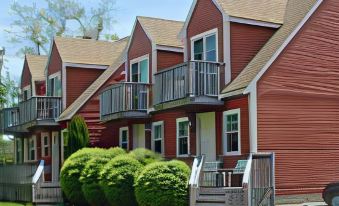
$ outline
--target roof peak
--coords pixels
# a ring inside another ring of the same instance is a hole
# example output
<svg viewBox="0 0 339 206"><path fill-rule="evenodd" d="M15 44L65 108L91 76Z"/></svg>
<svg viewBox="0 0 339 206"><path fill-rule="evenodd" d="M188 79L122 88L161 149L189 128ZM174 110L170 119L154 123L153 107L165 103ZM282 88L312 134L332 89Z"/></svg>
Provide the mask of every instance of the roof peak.
<svg viewBox="0 0 339 206"><path fill-rule="evenodd" d="M141 18L148 19L158 20L167 21L175 22L180 23L184 23L184 21L175 20L169 19L160 18L156 17L142 16L137 16L137 19Z"/></svg>

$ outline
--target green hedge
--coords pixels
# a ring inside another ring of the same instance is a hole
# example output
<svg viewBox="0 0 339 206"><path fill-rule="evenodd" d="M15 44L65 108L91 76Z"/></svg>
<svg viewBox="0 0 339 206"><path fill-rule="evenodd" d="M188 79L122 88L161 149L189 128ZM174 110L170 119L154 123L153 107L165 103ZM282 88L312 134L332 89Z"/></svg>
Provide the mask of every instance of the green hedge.
<svg viewBox="0 0 339 206"><path fill-rule="evenodd" d="M80 150L73 154L65 161L60 174L60 179L61 187L66 196L68 200L76 205L88 205L82 192L82 185L80 181L80 178L82 171L85 167L88 161L92 159L101 155L106 155L106 150L97 148L85 148Z"/></svg>
<svg viewBox="0 0 339 206"><path fill-rule="evenodd" d="M162 156L159 154L147 149L141 148L137 148L129 153L129 155L139 161L141 164L146 165L147 165L154 162L161 161L163 160Z"/></svg>
<svg viewBox="0 0 339 206"><path fill-rule="evenodd" d="M103 152L97 157L95 157L88 161L84 169L81 174L80 181L82 184L82 191L85 198L90 205L108 205L108 203L103 192L99 183L100 181L100 173L103 168L110 160L119 155L125 154L126 153L124 149L118 148L111 148L113 149L106 150Z"/></svg>
<svg viewBox="0 0 339 206"><path fill-rule="evenodd" d="M133 183L134 185L134 178L137 173L142 169L142 164L135 159L129 156L118 156L106 164L101 174L101 181L100 183L107 199L111 206L133 206L137 205L135 197Z"/></svg>
<svg viewBox="0 0 339 206"><path fill-rule="evenodd" d="M140 206L187 206L189 201L188 196L188 181L190 173L190 169L185 163L181 161L174 160L169 162L159 162L153 163L145 167L141 173L135 180L135 193L137 201Z"/></svg>

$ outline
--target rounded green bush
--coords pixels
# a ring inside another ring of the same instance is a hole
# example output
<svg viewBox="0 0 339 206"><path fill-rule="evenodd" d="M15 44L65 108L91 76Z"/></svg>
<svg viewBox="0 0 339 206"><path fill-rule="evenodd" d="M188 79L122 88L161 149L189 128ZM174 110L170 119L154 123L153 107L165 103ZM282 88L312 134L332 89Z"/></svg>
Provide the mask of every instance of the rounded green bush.
<svg viewBox="0 0 339 206"><path fill-rule="evenodd" d="M110 205L115 206L133 206L137 205L135 197L133 183L134 185L134 178L137 173L142 169L142 164L135 159L127 155L122 155L115 158L106 164L100 174L101 178L100 184Z"/></svg>
<svg viewBox="0 0 339 206"><path fill-rule="evenodd" d="M69 201L76 205L87 205L87 203L81 189L82 185L80 181L80 176L88 161L92 159L101 155L105 154L106 150L97 148L84 148L74 153L65 161L61 170L60 177L60 182L62 190Z"/></svg>
<svg viewBox="0 0 339 206"><path fill-rule="evenodd" d="M138 176L135 181L135 193L137 201L140 206L186 206L189 204L188 191L188 182L190 173L190 169L184 162L175 160L168 162L157 162L147 165L142 172Z"/></svg>
<svg viewBox="0 0 339 206"><path fill-rule="evenodd" d="M125 150L124 150L120 148L114 148L107 150L104 152L100 152L99 156L95 157L88 161L84 169L81 174L80 181L82 184L82 191L85 198L90 205L95 205L101 206L108 205L108 203L102 190L99 183L100 181L100 175L99 175L104 166L112 159L117 156L123 154L125 154Z"/></svg>
<svg viewBox="0 0 339 206"><path fill-rule="evenodd" d="M147 165L154 162L161 161L163 160L162 156L159 154L147 149L141 148L137 148L129 153L129 155L139 161L141 164L146 165Z"/></svg>

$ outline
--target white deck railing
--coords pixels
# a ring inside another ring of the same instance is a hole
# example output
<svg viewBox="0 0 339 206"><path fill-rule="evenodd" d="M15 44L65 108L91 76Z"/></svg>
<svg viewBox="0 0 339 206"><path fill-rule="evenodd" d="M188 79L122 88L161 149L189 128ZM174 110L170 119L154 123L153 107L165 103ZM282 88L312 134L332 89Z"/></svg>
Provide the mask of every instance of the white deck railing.
<svg viewBox="0 0 339 206"><path fill-rule="evenodd" d="M204 156L199 156L195 158L192 166L192 170L189 182L190 192L190 206L195 206L197 198L198 198L201 176L203 169L205 158Z"/></svg>

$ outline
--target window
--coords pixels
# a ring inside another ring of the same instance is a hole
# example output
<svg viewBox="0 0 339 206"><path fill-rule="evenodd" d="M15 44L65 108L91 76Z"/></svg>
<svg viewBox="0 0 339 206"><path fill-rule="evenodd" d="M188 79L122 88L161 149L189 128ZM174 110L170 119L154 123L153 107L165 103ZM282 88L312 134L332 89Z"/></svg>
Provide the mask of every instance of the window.
<svg viewBox="0 0 339 206"><path fill-rule="evenodd" d="M48 80L48 84L47 87L48 85L47 95L50 96L61 96L61 83L59 74L51 76L50 76Z"/></svg>
<svg viewBox="0 0 339 206"><path fill-rule="evenodd" d="M224 146L224 154L227 155L239 155L241 154L240 133L240 109L234 109L236 110L232 110L224 112L224 142L223 140Z"/></svg>
<svg viewBox="0 0 339 206"><path fill-rule="evenodd" d="M128 150L128 135L129 137L128 132L128 127L122 127L124 128L120 128L120 133L119 131L120 135L119 133L120 139L119 137L120 141L120 147L126 150Z"/></svg>
<svg viewBox="0 0 339 206"><path fill-rule="evenodd" d="M148 74L149 66L148 55L132 60L131 63L131 73L130 78L132 83L133 82L148 83Z"/></svg>
<svg viewBox="0 0 339 206"><path fill-rule="evenodd" d="M36 139L34 135L33 137L29 138L28 143L28 160L33 161L31 160L35 160L36 156L35 158L35 139Z"/></svg>
<svg viewBox="0 0 339 206"><path fill-rule="evenodd" d="M163 121L159 121L161 122L157 122L153 123L152 128L152 150L155 152L162 154L164 153L164 149L163 138L164 134Z"/></svg>
<svg viewBox="0 0 339 206"><path fill-rule="evenodd" d="M177 119L177 129L176 127L177 133L177 156L188 156L189 154L189 122L187 117L183 118L181 118Z"/></svg>
<svg viewBox="0 0 339 206"><path fill-rule="evenodd" d="M215 30L212 30L196 36L192 38L192 45L193 45L192 49L193 51L192 60L201 60L214 62L218 61L217 48L217 29L213 29Z"/></svg>
<svg viewBox="0 0 339 206"><path fill-rule="evenodd" d="M25 101L31 98L31 90L30 86L31 85L27 86L22 89L22 101Z"/></svg>
<svg viewBox="0 0 339 206"><path fill-rule="evenodd" d="M23 158L22 151L22 147L23 149L22 143L22 139L18 138L16 138L16 163L22 163L22 156Z"/></svg>
<svg viewBox="0 0 339 206"><path fill-rule="evenodd" d="M45 157L50 155L49 152L49 137L48 133L42 133L41 146L42 152L42 156Z"/></svg>

